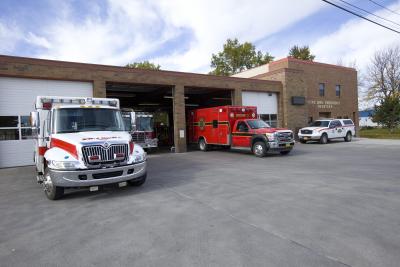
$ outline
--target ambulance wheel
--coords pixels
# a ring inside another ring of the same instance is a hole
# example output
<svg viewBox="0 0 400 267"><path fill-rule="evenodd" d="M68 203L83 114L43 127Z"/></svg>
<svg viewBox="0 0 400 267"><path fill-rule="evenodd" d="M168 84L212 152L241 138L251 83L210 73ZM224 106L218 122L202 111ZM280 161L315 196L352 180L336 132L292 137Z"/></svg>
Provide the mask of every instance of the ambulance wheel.
<svg viewBox="0 0 400 267"><path fill-rule="evenodd" d="M352 140L352 136L351 132L347 132L347 133L344 139L346 143L347 142L351 142Z"/></svg>
<svg viewBox="0 0 400 267"><path fill-rule="evenodd" d="M281 156L282 155L286 155L290 153L291 151L292 150L289 150L285 151L280 151Z"/></svg>
<svg viewBox="0 0 400 267"><path fill-rule="evenodd" d="M204 139L205 138L202 138L200 139L198 145L199 143L199 149L202 151L206 151L208 150L208 146Z"/></svg>
<svg viewBox="0 0 400 267"><path fill-rule="evenodd" d="M147 173L142 176L138 178L137 178L127 181L130 186L137 186L135 187L142 186L145 182L147 177Z"/></svg>
<svg viewBox="0 0 400 267"><path fill-rule="evenodd" d="M258 157L263 157L265 156L267 151L267 147L265 143L266 142L259 141L254 143L252 149L254 155Z"/></svg>
<svg viewBox="0 0 400 267"><path fill-rule="evenodd" d="M327 144L328 142L328 137L326 133L324 133L321 137L319 142L321 143L319 144Z"/></svg>
<svg viewBox="0 0 400 267"><path fill-rule="evenodd" d="M64 188L62 187L55 186L52 181L47 168L46 168L44 173L43 182L44 191L46 196L49 200L56 200L61 198L64 194Z"/></svg>

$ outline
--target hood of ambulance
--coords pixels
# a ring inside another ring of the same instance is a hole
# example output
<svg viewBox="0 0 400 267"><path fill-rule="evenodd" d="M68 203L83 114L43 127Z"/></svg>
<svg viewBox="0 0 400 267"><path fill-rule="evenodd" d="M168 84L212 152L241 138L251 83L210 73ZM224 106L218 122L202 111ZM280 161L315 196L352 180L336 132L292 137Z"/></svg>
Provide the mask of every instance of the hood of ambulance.
<svg viewBox="0 0 400 267"><path fill-rule="evenodd" d="M109 145L116 144L126 144L130 141L131 137L128 132L118 131L89 131L87 132L61 133L57 134L52 134L51 138L55 138L76 146L77 147L82 147L88 145L101 145L107 142Z"/></svg>
<svg viewBox="0 0 400 267"><path fill-rule="evenodd" d="M284 128L261 128L259 129L254 129L253 131L257 134L273 133L278 132L292 132L291 130Z"/></svg>

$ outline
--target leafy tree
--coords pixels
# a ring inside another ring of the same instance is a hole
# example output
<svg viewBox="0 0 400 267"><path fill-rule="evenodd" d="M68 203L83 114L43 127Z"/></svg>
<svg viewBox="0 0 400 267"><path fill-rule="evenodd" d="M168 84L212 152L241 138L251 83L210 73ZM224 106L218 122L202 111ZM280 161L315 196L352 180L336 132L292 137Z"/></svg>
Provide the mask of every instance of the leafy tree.
<svg viewBox="0 0 400 267"><path fill-rule="evenodd" d="M289 52L289 56L297 59L313 61L315 59L315 55L313 55L311 54L309 46L306 46L300 47L296 45L292 47Z"/></svg>
<svg viewBox="0 0 400 267"><path fill-rule="evenodd" d="M142 69L159 70L160 70L161 66L157 64L157 65L153 63L146 60L145 61L139 62L130 63L126 65L126 67L131 68Z"/></svg>
<svg viewBox="0 0 400 267"><path fill-rule="evenodd" d="M373 116L374 121L382 124L392 130L399 125L400 115L400 46L394 46L376 52L373 57L372 62L368 69L368 82L367 99L376 103L375 108L377 113Z"/></svg>
<svg viewBox="0 0 400 267"><path fill-rule="evenodd" d="M400 123L400 94L396 93L384 99L380 102L380 105L375 105L375 113L373 116L373 121L383 125L384 126L390 129L391 132L393 132L393 129L397 127Z"/></svg>
<svg viewBox="0 0 400 267"><path fill-rule="evenodd" d="M260 51L256 51L255 47L252 43L246 42L242 44L236 39L227 39L226 43L223 46L223 50L217 54L212 54L211 63L211 67L214 68L210 73L211 74L225 76L229 76L245 70L253 68L270 62L275 58L268 53L268 52L264 54Z"/></svg>

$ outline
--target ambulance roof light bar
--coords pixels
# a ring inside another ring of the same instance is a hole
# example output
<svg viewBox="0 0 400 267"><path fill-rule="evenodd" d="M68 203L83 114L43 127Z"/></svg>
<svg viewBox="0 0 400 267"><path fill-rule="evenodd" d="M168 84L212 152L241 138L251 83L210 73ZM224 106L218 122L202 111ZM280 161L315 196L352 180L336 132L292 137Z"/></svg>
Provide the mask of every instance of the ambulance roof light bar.
<svg viewBox="0 0 400 267"><path fill-rule="evenodd" d="M53 104L58 103L73 104L84 105L82 104L97 105L106 105L114 107L118 107L118 100L116 99L105 99L87 98L65 97L66 98L58 97L44 97L40 99L43 106L43 109L51 109Z"/></svg>

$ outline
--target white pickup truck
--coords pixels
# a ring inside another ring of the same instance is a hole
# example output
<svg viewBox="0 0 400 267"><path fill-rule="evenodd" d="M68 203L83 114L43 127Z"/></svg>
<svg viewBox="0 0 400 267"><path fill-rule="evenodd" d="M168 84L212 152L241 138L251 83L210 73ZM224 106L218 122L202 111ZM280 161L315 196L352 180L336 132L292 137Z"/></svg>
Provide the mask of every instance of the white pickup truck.
<svg viewBox="0 0 400 267"><path fill-rule="evenodd" d="M316 120L308 127L303 128L299 130L298 135L299 139L301 143L305 143L308 141L318 141L322 144L326 144L330 139L344 138L345 142L350 142L355 134L355 125L351 119L325 119L321 120Z"/></svg>
<svg viewBox="0 0 400 267"><path fill-rule="evenodd" d="M70 97L38 96L35 103L36 111L31 112L31 121L33 131L36 135L34 153L38 182L43 185L46 196L52 200L62 197L66 188L78 188L85 187L97 192L100 186L107 184L117 184L121 186L128 184L136 186L142 185L146 179L146 152L138 145L133 142L121 115L118 99Z"/></svg>

